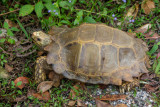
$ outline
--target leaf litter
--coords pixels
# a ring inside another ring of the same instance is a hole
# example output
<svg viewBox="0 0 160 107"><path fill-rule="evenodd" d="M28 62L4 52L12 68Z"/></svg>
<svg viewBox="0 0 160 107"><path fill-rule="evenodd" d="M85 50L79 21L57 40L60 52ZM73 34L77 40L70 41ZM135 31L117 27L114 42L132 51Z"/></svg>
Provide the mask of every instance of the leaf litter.
<svg viewBox="0 0 160 107"><path fill-rule="evenodd" d="M149 13L150 15L150 13L155 7L154 1L152 0L143 0L141 6L141 7L144 11L144 13L148 15Z"/></svg>

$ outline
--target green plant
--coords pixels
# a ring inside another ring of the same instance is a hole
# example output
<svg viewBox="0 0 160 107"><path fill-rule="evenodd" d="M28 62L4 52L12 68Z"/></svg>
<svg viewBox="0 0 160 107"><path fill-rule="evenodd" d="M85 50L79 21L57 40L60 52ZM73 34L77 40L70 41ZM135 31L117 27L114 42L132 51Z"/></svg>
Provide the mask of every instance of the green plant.
<svg viewBox="0 0 160 107"><path fill-rule="evenodd" d="M0 57L0 62L3 67L6 62L7 64L7 61L5 57L5 54L1 54Z"/></svg>
<svg viewBox="0 0 160 107"><path fill-rule="evenodd" d="M7 22L4 22L4 25L3 26L7 30L7 34L8 36L13 37L14 35L13 31L19 31L19 29L16 28L16 27L9 27L9 26ZM10 44L14 44L15 43L15 40L11 38L8 38L7 37L0 40L0 43L4 43L7 40ZM7 39L6 38L7 38Z"/></svg>

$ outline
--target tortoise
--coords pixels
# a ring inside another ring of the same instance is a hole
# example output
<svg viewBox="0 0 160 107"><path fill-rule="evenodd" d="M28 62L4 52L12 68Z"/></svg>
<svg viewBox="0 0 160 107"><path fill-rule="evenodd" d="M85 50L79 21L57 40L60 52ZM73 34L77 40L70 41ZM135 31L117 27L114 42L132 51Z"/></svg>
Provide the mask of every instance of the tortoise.
<svg viewBox="0 0 160 107"><path fill-rule="evenodd" d="M42 47L46 51L48 52L47 56L42 56L36 60L35 76L35 80L37 83L46 80L46 73L47 69L49 70L53 70L55 73L60 74L69 79L74 79L85 83L98 84L110 84L122 86L123 81L129 82L133 86L133 81L138 79L133 78L138 77L143 73L147 73L148 71L145 65L147 62L147 56L145 52L148 50L146 44L141 40L128 35L127 33L118 29L110 27L104 24L90 24L84 23L77 27L73 28L69 28L65 26L61 27L52 27L48 34L41 31L33 32L32 37L36 44Z"/></svg>

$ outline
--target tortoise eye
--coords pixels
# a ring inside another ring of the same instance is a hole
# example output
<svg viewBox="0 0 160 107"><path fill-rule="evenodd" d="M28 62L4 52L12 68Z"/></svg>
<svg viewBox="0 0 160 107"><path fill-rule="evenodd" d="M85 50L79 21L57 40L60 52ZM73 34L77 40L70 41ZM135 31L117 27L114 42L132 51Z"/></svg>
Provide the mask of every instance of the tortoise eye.
<svg viewBox="0 0 160 107"><path fill-rule="evenodd" d="M37 38L37 41L41 41L41 39L39 38Z"/></svg>

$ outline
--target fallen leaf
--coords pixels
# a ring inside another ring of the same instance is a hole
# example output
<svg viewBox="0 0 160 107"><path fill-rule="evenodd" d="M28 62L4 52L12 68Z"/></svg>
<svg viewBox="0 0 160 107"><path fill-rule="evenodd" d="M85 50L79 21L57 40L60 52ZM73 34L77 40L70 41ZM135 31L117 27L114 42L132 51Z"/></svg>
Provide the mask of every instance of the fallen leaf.
<svg viewBox="0 0 160 107"><path fill-rule="evenodd" d="M62 75L57 74L54 72L50 72L48 78L49 76L49 78L52 82L54 87L58 87L60 84L60 82L63 77Z"/></svg>
<svg viewBox="0 0 160 107"><path fill-rule="evenodd" d="M18 102L26 100L28 98L25 96L20 96L22 97L17 97L13 100L16 102Z"/></svg>
<svg viewBox="0 0 160 107"><path fill-rule="evenodd" d="M42 92L40 93L42 93L50 89L53 85L53 81L44 81L40 83L37 88L38 93Z"/></svg>
<svg viewBox="0 0 160 107"><path fill-rule="evenodd" d="M8 19L5 19L5 21L8 25L10 27L18 27L18 25L12 21Z"/></svg>
<svg viewBox="0 0 160 107"><path fill-rule="evenodd" d="M129 107L125 104L118 104L114 107Z"/></svg>
<svg viewBox="0 0 160 107"><path fill-rule="evenodd" d="M156 33L152 31L147 32L149 33L145 33L145 39L156 39L160 38L160 36Z"/></svg>
<svg viewBox="0 0 160 107"><path fill-rule="evenodd" d="M108 103L101 101L97 99L96 100L96 106L99 107L114 107Z"/></svg>
<svg viewBox="0 0 160 107"><path fill-rule="evenodd" d="M16 87L16 86L21 89L24 88L25 84L28 84L29 83L29 78L26 77L19 77L14 82ZM16 84L21 82L20 86L19 84ZM18 86L17 85L18 85Z"/></svg>
<svg viewBox="0 0 160 107"><path fill-rule="evenodd" d="M136 3L130 8L129 9L126 15L125 14L125 19L128 18L126 19L131 19L131 18L135 19L137 15L139 7L139 5L140 4Z"/></svg>
<svg viewBox="0 0 160 107"><path fill-rule="evenodd" d="M151 24L146 24L142 26L135 30L136 33L140 32L143 33L147 32L147 29L148 31L151 27Z"/></svg>
<svg viewBox="0 0 160 107"><path fill-rule="evenodd" d="M68 102L68 106L74 106L76 102L76 101L71 100Z"/></svg>
<svg viewBox="0 0 160 107"><path fill-rule="evenodd" d="M31 89L29 89L27 93L27 97L32 96L35 92L36 94L35 90Z"/></svg>
<svg viewBox="0 0 160 107"><path fill-rule="evenodd" d="M9 74L8 73L4 68L0 66L0 78L9 78Z"/></svg>
<svg viewBox="0 0 160 107"><path fill-rule="evenodd" d="M145 35L145 39L156 39L160 38L160 36L156 33L148 29L151 29L151 24L146 24L141 27L135 30L136 33L140 33L139 32ZM147 33L147 31L148 31L148 32Z"/></svg>
<svg viewBox="0 0 160 107"><path fill-rule="evenodd" d="M147 84L144 86L147 92L155 92L160 86L159 85L157 86L152 86L148 84Z"/></svg>
<svg viewBox="0 0 160 107"><path fill-rule="evenodd" d="M47 101L51 99L50 94L47 90L46 92L42 93L34 93L32 94L34 97L40 99L38 100L42 100Z"/></svg>
<svg viewBox="0 0 160 107"><path fill-rule="evenodd" d="M156 58L158 59L160 56L160 52L158 53Z"/></svg>
<svg viewBox="0 0 160 107"><path fill-rule="evenodd" d="M99 97L96 99L101 100L105 100L106 101L107 100L112 101L122 99L124 99L122 100L126 99L127 95L108 95L107 93L107 95L100 97L102 98Z"/></svg>
<svg viewBox="0 0 160 107"><path fill-rule="evenodd" d="M77 102L77 106L80 107L85 107L84 102L83 104L82 100L78 99Z"/></svg>
<svg viewBox="0 0 160 107"><path fill-rule="evenodd" d="M13 71L13 67L12 67L7 64L5 64L5 69L9 72Z"/></svg>
<svg viewBox="0 0 160 107"><path fill-rule="evenodd" d="M148 13L149 15L151 11L155 8L155 4L154 4L153 0L143 0L141 6L141 7L144 11L144 13L148 15Z"/></svg>

